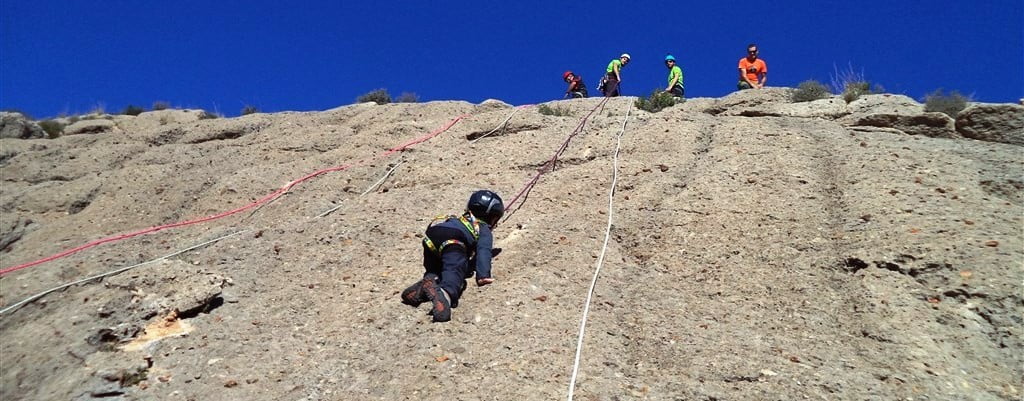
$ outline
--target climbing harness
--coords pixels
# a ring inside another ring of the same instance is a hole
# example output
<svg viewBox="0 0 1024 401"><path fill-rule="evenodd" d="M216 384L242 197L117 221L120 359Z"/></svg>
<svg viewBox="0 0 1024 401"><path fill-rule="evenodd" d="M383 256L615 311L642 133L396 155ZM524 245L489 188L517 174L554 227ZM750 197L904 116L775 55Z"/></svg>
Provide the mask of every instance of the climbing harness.
<svg viewBox="0 0 1024 401"><path fill-rule="evenodd" d="M440 222L444 222L453 219L457 219L470 233L474 240L479 240L479 222L470 214L468 218L465 214L460 216L452 215L438 215L428 224L427 228L432 227ZM466 244L461 241L454 239L450 239L441 243L440 245L436 245L428 236L424 235L423 243L426 247L437 255L440 256L446 246L455 244L468 250Z"/></svg>

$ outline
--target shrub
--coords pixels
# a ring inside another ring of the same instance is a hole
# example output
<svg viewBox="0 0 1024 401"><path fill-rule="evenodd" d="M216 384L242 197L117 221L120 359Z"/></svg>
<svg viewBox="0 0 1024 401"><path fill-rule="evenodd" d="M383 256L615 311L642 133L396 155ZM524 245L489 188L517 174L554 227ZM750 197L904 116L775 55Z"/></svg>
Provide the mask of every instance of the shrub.
<svg viewBox="0 0 1024 401"><path fill-rule="evenodd" d="M806 102L826 98L830 96L829 88L823 84L815 80L808 80L800 83L792 95L792 102Z"/></svg>
<svg viewBox="0 0 1024 401"><path fill-rule="evenodd" d="M879 85L874 85L866 79L862 70L858 72L854 70L851 63L845 70L840 70L834 66L834 74L830 76L831 80L831 87L834 93L841 94L844 100L848 103L855 101L862 95L880 93L885 90Z"/></svg>
<svg viewBox="0 0 1024 401"><path fill-rule="evenodd" d="M162 101L155 101L152 106L152 110L156 111L159 110L163 110L168 109L170 108L170 104L168 102Z"/></svg>
<svg viewBox="0 0 1024 401"><path fill-rule="evenodd" d="M383 89L377 89L360 96L356 100L358 103L373 102L379 105L391 103L391 97L388 93L387 90L382 88Z"/></svg>
<svg viewBox="0 0 1024 401"><path fill-rule="evenodd" d="M552 107L546 104L543 104L538 107L538 112L543 115L552 116L570 116L571 112L569 108L560 106Z"/></svg>
<svg viewBox="0 0 1024 401"><path fill-rule="evenodd" d="M924 110L927 112L940 112L946 114L952 118L956 118L959 112L965 108L969 99L963 96L958 91L953 91L948 94L944 94L941 88L925 96L925 106Z"/></svg>
<svg viewBox="0 0 1024 401"><path fill-rule="evenodd" d="M240 111L240 115L248 115L250 114L259 113L259 110L254 106L249 105L245 105Z"/></svg>
<svg viewBox="0 0 1024 401"><path fill-rule="evenodd" d="M140 114L145 111L142 107L140 107L132 105L128 105L121 113L123 115L127 115L136 116Z"/></svg>
<svg viewBox="0 0 1024 401"><path fill-rule="evenodd" d="M638 109L644 110L653 113L658 112L677 103L677 98L670 93L666 92L656 88L648 98L641 97L636 100L635 105Z"/></svg>
<svg viewBox="0 0 1024 401"><path fill-rule="evenodd" d="M393 101L396 103L419 103L419 98L417 94L410 92L404 92Z"/></svg>
<svg viewBox="0 0 1024 401"><path fill-rule="evenodd" d="M51 139L59 137L62 133L65 125L57 121L53 120L45 120L38 123L38 124L47 134Z"/></svg>
<svg viewBox="0 0 1024 401"><path fill-rule="evenodd" d="M847 82L842 94L843 99L848 103L852 102L858 99L860 96L868 94L877 93L871 89L871 83L866 81L858 81L854 82Z"/></svg>
<svg viewBox="0 0 1024 401"><path fill-rule="evenodd" d="M105 103L101 102L97 102L88 114L93 115L99 116L105 114L106 114L105 107Z"/></svg>
<svg viewBox="0 0 1024 401"><path fill-rule="evenodd" d="M219 115L215 113L211 113L207 111L202 111L199 117L200 120L211 119L216 119L221 117Z"/></svg>

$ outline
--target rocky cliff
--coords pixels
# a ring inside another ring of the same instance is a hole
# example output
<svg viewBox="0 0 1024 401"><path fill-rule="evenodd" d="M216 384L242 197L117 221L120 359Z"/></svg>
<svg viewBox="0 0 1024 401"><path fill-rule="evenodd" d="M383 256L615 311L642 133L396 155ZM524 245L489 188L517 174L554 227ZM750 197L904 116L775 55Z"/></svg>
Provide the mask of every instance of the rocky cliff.
<svg viewBox="0 0 1024 401"><path fill-rule="evenodd" d="M420 277L422 228L434 215L460 211L470 191L488 187L509 198L549 159L577 124L601 99L561 101L571 116L554 117L492 101L348 106L321 112L255 114L233 119L199 119L197 112L169 110L82 124L58 139L0 139L0 268L15 266L112 235L215 214L251 203L311 171L360 162L297 184L275 200L224 218L108 243L0 277L0 305L7 306L50 287L152 260L122 273L72 286L0 315L3 364L0 397L5 400L68 399L264 400L429 399L547 400L565 398L584 301L612 212L611 238L589 317L576 400L930 399L1015 400L1021 398L1024 234L1024 106L977 104L954 118L924 111L912 98L873 94L849 104L838 98L791 104L788 89L740 92L720 99L693 99L655 114L631 110L623 131L618 183L612 210L607 209L616 139L633 98L613 98L597 111L512 217L497 229L496 284L468 290L450 323L432 325L426 311L399 304L398 292ZM438 136L388 157L372 158L390 148L440 128L461 114L467 116ZM178 251L235 233L197 249Z"/></svg>

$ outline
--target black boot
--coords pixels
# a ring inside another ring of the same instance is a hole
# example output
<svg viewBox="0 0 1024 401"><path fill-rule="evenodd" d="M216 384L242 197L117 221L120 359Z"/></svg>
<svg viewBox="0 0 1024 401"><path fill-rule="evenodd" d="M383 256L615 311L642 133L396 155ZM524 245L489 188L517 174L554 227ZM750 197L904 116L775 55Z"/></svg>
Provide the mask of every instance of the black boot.
<svg viewBox="0 0 1024 401"><path fill-rule="evenodd" d="M431 314L433 315L433 322L448 322L451 318L451 306L448 294L443 289L435 285L430 287L430 291L428 293L431 298L432 304Z"/></svg>
<svg viewBox="0 0 1024 401"><path fill-rule="evenodd" d="M421 280L404 290L401 294L402 303L415 307L416 307L423 303L431 300L429 294L431 289L436 286L435 281L437 275L429 274Z"/></svg>

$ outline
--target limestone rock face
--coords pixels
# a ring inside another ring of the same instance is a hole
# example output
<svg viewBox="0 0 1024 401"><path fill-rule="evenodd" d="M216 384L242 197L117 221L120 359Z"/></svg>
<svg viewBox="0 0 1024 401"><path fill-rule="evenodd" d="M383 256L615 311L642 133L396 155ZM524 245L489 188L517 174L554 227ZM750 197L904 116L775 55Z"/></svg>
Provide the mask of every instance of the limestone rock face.
<svg viewBox="0 0 1024 401"><path fill-rule="evenodd" d="M260 113L237 118L197 119L199 113L173 111L129 117L84 116L104 134L67 135L45 140L0 139L0 269L21 265L91 242L164 227L123 241L116 240L0 277L0 309L47 289L125 267L133 268L100 280L87 280L0 316L0 382L0 400L175 400L466 399L531 400L563 397L579 316L596 260L603 260L581 359L583 398L729 400L810 399L1018 400L1024 375L1023 270L1024 166L1019 145L957 137L954 121L901 96L870 95L850 105L835 97L799 104L791 102L789 88L772 88L686 101L656 113L636 110L634 97L553 100L561 115L542 114L538 107L511 108L503 103L438 102L352 105L322 112ZM493 232L495 285L467 288L449 323L432 324L428 305L413 308L400 304L400 291L423 278L421 236L434 215L462 212L469 193L490 188L515 205ZM983 121L1018 113L1014 107L966 110L959 128L996 140L1018 125ZM194 331L126 348L178 323Z"/></svg>
<svg viewBox="0 0 1024 401"><path fill-rule="evenodd" d="M745 90L734 92L722 98L717 100L715 105L706 109L705 112L714 115L743 115L744 111L752 110L756 110L768 104L778 104L789 103L791 98L793 89L789 88L782 88L773 87L757 90Z"/></svg>
<svg viewBox="0 0 1024 401"><path fill-rule="evenodd" d="M97 134L102 133L111 132L117 129L115 124L113 121L105 119L92 119L90 120L82 120L65 127L63 135Z"/></svg>
<svg viewBox="0 0 1024 401"><path fill-rule="evenodd" d="M961 136L957 134L954 124L954 120L945 114L941 113L931 112L913 115L888 114L884 113L867 115L856 120L852 126L866 126L896 129L910 135L920 135L937 138L957 138Z"/></svg>
<svg viewBox="0 0 1024 401"><path fill-rule="evenodd" d="M892 94L873 94L869 95L863 95L849 104L851 114L859 114L863 115L884 113L889 114L911 115L924 113L924 106L913 99L904 95Z"/></svg>
<svg viewBox="0 0 1024 401"><path fill-rule="evenodd" d="M977 104L969 107L959 113L956 120L956 130L964 137L985 141L1005 143L1019 145L1024 145L1024 106L1009 104Z"/></svg>
<svg viewBox="0 0 1024 401"><path fill-rule="evenodd" d="M20 113L6 112L0 112L0 138L34 139L39 138L46 138L48 134L35 122L30 120Z"/></svg>

